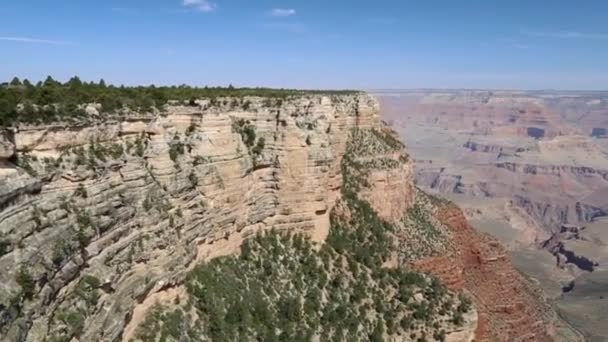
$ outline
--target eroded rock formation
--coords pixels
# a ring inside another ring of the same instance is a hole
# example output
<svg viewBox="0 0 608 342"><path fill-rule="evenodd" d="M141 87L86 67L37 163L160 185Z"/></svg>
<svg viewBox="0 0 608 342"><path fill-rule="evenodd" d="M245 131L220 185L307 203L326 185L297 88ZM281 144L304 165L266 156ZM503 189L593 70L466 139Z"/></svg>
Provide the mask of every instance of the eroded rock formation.
<svg viewBox="0 0 608 342"><path fill-rule="evenodd" d="M571 225L563 225L559 231L553 233L551 237L541 243L541 248L545 249L556 257L556 265L561 268L565 268L572 265L584 271L594 272L595 267L599 266L598 262L592 260L584 256L577 255L575 251L569 250L566 244L569 241L590 241L582 234L585 228Z"/></svg>

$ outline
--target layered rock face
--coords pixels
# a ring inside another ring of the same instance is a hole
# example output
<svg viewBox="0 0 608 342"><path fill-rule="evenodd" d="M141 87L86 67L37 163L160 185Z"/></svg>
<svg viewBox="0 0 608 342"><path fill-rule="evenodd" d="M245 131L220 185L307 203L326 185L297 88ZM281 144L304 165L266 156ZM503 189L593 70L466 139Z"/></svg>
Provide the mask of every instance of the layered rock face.
<svg viewBox="0 0 608 342"><path fill-rule="evenodd" d="M473 198L501 198L525 212L539 225L546 227L545 231L535 232L540 240L547 238L552 229L558 230L563 223L577 224L588 222L597 217L607 215L608 173L607 145L598 133L607 125L608 102L605 93L554 93L466 91L413 91L381 95L384 119L389 121L411 147L418 162L417 173L417 185L447 194L455 194Z"/></svg>
<svg viewBox="0 0 608 342"><path fill-rule="evenodd" d="M371 128L392 135L380 123L378 103L368 95L330 96L313 95L283 100L255 98L221 100L211 107L203 100L196 106L171 106L161 113L129 116L120 121L24 128L2 133L0 181L0 330L3 339L14 341L41 341L76 336L81 341L110 341L126 339L154 301L172 300L179 296L186 274L197 264L218 256L235 253L244 239L261 230L274 229L305 233L321 243L330 230L330 216L342 187L341 163L351 130ZM539 294L532 295L522 278L513 271L497 244L475 233L456 213L413 187L413 163L403 151L374 156L358 155L358 162L372 167L361 195L381 217L398 227L395 236L400 249L390 266L414 266L439 276L456 291L464 290L472 296L480 314L477 340L549 340L550 316L545 314ZM471 340L470 334L465 331L455 340ZM505 304L498 299L506 292L512 300ZM526 321L525 329L517 330L517 323Z"/></svg>
<svg viewBox="0 0 608 342"><path fill-rule="evenodd" d="M307 232L322 240L329 225L329 210L340 186L339 162L350 128L367 127L377 123L377 103L369 97L362 95L337 98L316 96L269 104L264 98L250 98L247 110L232 107L232 99L225 100L225 105L204 110L197 107L169 107L166 113L138 117L131 116L123 121L74 126L22 127L10 137L3 138L2 203L0 226L2 245L1 267L2 335L11 340L43 340L67 324L61 315L74 307L85 305L88 315L81 340L113 340L120 337L135 304L153 292L181 281L187 269L196 261L204 259L205 246L238 234L245 236L258 229L271 227ZM21 289L15 279L22 268L34 284L28 301L19 301ZM82 281L84 275L98 279L101 285L94 305L86 305L87 287ZM239 243L233 243L223 253L235 252Z"/></svg>

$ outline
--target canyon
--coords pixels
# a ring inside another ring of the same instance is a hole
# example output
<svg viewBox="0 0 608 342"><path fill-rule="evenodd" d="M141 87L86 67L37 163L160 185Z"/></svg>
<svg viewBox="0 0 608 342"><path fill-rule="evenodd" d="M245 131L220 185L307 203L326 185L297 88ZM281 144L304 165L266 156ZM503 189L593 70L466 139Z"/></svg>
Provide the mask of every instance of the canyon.
<svg viewBox="0 0 608 342"><path fill-rule="evenodd" d="M493 185L468 184L458 175L444 174L418 161L416 171L412 157L397 134L380 120L380 104L370 95L360 93L345 95L308 94L279 99L256 97L193 100L185 103L170 102L164 109L130 113L109 121L96 116L80 122L17 126L3 131L0 140L0 334L6 341L110 341L139 339L138 328L151 315L155 304L173 303L189 296L184 286L201 264L238 254L243 243L266 231L304 234L318 250L332 239L337 222L349 223L362 207L373 209L360 215L384 227L391 227L391 241L383 269L420 271L436 277L447 287L448 307L464 302L460 296L471 297L472 309L457 325L442 317L435 327L420 326L395 340L409 341L441 328L447 341L577 341L583 338L557 315L537 284L515 271L508 252L496 239L476 231L464 215L475 221L479 218L447 201L427 194L414 185L415 175L419 186L475 194L489 192ZM560 202L545 211L553 221L565 216L586 220L606 210L595 201L580 201L565 207ZM572 168L525 167L524 174L585 174L591 185L602 185L603 171ZM537 198L526 208L525 198L511 209L527 214L521 220L534 216ZM405 140L409 139L400 122L385 115ZM505 163L499 172L514 173L522 167ZM419 293L414 296L419 303L426 303L426 294ZM580 141L577 145L597 152L593 146ZM500 184L497 191L509 191L509 184ZM574 182L570 196L583 185ZM585 198L603 197L590 191ZM435 178L431 187L424 180ZM94 104L86 112L95 113ZM475 149L495 149L476 145ZM348 174L357 181L345 180ZM545 148L562 148L554 144Z"/></svg>
<svg viewBox="0 0 608 342"><path fill-rule="evenodd" d="M516 268L539 285L564 317L585 333L587 339L601 341L608 337L608 331L598 323L605 319L606 258L608 201L608 140L605 135L608 124L608 92L443 90L375 91L381 103L383 119L400 134L416 162L416 185L427 191L449 198L461 206L469 222L478 230L495 236L506 248Z"/></svg>

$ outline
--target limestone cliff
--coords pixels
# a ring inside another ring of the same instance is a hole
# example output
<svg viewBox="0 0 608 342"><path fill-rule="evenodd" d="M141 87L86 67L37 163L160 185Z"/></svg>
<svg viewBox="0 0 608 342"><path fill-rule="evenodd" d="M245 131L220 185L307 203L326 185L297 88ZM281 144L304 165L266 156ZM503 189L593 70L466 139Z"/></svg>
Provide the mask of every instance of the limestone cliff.
<svg viewBox="0 0 608 342"><path fill-rule="evenodd" d="M244 239L258 231L272 228L305 233L314 241L323 242L329 233L331 213L343 187L341 164L352 129L373 128L389 136L378 117L378 104L372 97L363 94L336 96L310 95L281 100L257 98L221 99L212 105L203 100L189 106L174 104L159 112L126 115L123 119L75 124L23 127L0 134L0 336L9 341L44 341L59 336L86 341L115 341L133 329L133 316L145 315L145 304L162 295L172 298L194 265L217 256L235 253ZM517 287L524 283L501 255L495 273L481 271L496 264L478 251L460 248L463 242L457 225L443 222L432 201L413 187L413 166L403 149L370 156L352 150L358 162L372 167L361 195L381 217L399 228L395 233L400 251L387 266L413 265L437 274L448 283L459 283L453 290L469 290L485 316L500 322L479 328L481 339L492 336L548 339L548 321L525 289L511 291L515 306L503 307L494 291L490 300L476 290L501 291L485 284L506 269ZM494 313L519 309L526 308L517 319L529 320L532 327L525 335L503 327L517 323ZM458 258L449 273L433 268L426 260ZM493 245L469 228L467 233L480 249ZM463 331L457 340L470 340L472 332Z"/></svg>

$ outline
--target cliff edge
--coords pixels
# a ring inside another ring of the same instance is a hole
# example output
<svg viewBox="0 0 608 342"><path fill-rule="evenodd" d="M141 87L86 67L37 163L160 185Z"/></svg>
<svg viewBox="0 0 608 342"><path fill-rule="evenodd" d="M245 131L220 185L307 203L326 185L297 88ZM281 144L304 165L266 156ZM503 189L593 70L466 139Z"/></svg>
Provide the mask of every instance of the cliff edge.
<svg viewBox="0 0 608 342"><path fill-rule="evenodd" d="M441 319L414 326L404 326L389 333L387 319L366 319L354 333L396 338L402 330L413 333L398 340L418 338L433 330L438 335L443 330L449 340L552 340L554 316L533 286L516 273L498 243L474 231L455 206L425 194L413 186L413 164L397 138L379 121L377 101L365 94L331 96L305 95L280 99L252 97L220 99L211 104L206 99L187 104L172 103L163 110L130 115L110 121L29 126L3 131L0 140L0 336L9 341L43 341L50 340L111 341L136 337L137 328L153 311L153 305L193 298L197 268L213 259L241 258L243 242L259 236L259 252L251 255L263 261L266 244L292 246L291 238L273 241L269 231L307 236L304 248L299 242L292 255L308 255L328 244L330 260L355 261L371 281L361 287L379 286L400 307L394 292L401 288L399 270L420 270L437 276L449 288L445 291L426 276L418 278L413 291L422 291L414 306L443 305L447 311L430 315ZM341 239L359 231L372 252L380 245L386 247L382 257L372 253L367 260L349 247L339 247ZM456 294L463 293L473 299L471 310L461 321L445 316L465 301ZM379 245L365 233L371 222L387 229L387 244ZM388 269L392 280L381 286L376 276L382 273ZM355 280L358 271L350 270L343 285ZM341 270L334 266L327 268L330 278ZM429 286L435 290L432 300L423 289ZM281 276L290 275L288 267Z"/></svg>

